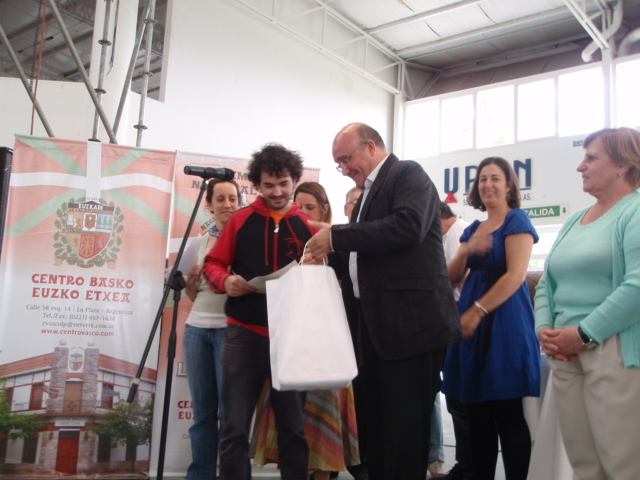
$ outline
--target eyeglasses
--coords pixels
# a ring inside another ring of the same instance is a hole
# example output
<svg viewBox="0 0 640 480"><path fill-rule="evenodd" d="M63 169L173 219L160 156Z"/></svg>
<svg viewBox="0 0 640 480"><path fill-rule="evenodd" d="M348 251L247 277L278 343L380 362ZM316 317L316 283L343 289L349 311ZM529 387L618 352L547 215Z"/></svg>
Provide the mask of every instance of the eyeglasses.
<svg viewBox="0 0 640 480"><path fill-rule="evenodd" d="M359 144L351 153L336 160L337 165L336 166L336 170L340 172L342 172L344 168L348 166L351 160L352 155L363 146L368 142L364 141Z"/></svg>

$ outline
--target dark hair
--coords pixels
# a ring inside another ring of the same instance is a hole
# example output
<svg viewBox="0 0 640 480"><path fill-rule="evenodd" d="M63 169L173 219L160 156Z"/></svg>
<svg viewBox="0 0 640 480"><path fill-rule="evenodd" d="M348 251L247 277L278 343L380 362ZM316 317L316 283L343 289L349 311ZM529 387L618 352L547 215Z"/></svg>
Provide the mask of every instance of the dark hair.
<svg viewBox="0 0 640 480"><path fill-rule="evenodd" d="M616 164L630 168L624 177L634 189L640 187L640 132L634 129L625 127L618 128L604 129L592 133L587 136L582 144L585 149L597 138L601 138L603 147L606 152Z"/></svg>
<svg viewBox="0 0 640 480"><path fill-rule="evenodd" d="M440 204L440 208L441 218L443 219L447 219L451 218L455 216L451 209L447 203L441 201Z"/></svg>
<svg viewBox="0 0 640 480"><path fill-rule="evenodd" d="M480 173L485 166L493 164L498 166L503 172L505 176L507 184L511 186L507 196L507 204L512 209L520 207L520 200L519 181L512 166L504 159L500 157L488 157L481 161L478 167L476 176L467 197L468 204L482 212L486 211L486 207L482 202L480 198L478 185Z"/></svg>
<svg viewBox="0 0 640 480"><path fill-rule="evenodd" d="M237 192L238 202L238 207L240 207L242 203L240 191L239 187L235 180L226 180L215 178L209 179L206 192L205 199L208 204L211 204L213 200L213 193L215 185L222 183L229 183L235 186Z"/></svg>
<svg viewBox="0 0 640 480"><path fill-rule="evenodd" d="M332 222L332 212L328 197L324 187L316 182L303 182L295 189L294 198L295 199L299 193L306 193L313 196L317 201L319 206L321 207L322 215L320 220L323 222L330 223ZM326 208L326 213L323 212Z"/></svg>
<svg viewBox="0 0 640 480"><path fill-rule="evenodd" d="M257 188L260 184L262 171L279 178L290 174L295 184L299 180L303 172L303 160L299 153L288 149L279 144L272 143L266 145L259 151L253 153L251 161L248 168L248 178Z"/></svg>
<svg viewBox="0 0 640 480"><path fill-rule="evenodd" d="M361 143L364 143L370 140L372 140L377 147L386 150L386 148L383 139L377 131L371 127L363 123L353 123L344 127L341 131L342 132L351 128L354 128L357 132Z"/></svg>

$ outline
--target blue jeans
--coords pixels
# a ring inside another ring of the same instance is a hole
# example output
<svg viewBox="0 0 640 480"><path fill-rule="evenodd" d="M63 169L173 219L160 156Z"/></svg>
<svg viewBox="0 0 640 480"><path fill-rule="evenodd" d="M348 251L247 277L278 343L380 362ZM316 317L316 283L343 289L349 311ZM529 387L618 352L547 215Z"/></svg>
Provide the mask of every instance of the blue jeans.
<svg viewBox="0 0 640 480"><path fill-rule="evenodd" d="M222 404L226 415L221 435L220 452L220 468L221 478L225 480L249 480L251 476L249 456L249 437L252 417L265 381L271 374L270 367L269 338L237 325L229 325L223 353L222 364L223 371ZM281 478L287 480L307 480L307 473L309 458L309 450L304 434L303 412L305 401L305 393L294 391L279 391L271 388L271 397L276 423Z"/></svg>
<svg viewBox="0 0 640 480"><path fill-rule="evenodd" d="M189 430L192 453L192 461L188 468L187 475L187 480L216 480L216 468L218 453L219 434L218 425L218 410L220 410L220 429L223 423L223 411L221 403L222 371L221 363L223 346L226 334L226 328L202 328L186 325L183 340L184 350L188 381L192 399L192 405L194 417L194 423Z"/></svg>
<svg viewBox="0 0 640 480"><path fill-rule="evenodd" d="M431 463L435 461L439 461L444 463L445 459L444 452L443 430L441 408L440 392L437 393L431 416L430 446L428 463Z"/></svg>

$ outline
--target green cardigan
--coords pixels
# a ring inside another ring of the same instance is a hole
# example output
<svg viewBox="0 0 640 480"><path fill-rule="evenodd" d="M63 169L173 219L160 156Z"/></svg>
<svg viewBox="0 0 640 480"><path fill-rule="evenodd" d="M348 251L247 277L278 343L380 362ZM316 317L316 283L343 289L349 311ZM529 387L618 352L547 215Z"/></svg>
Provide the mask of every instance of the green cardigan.
<svg viewBox="0 0 640 480"><path fill-rule="evenodd" d="M620 212L611 235L611 243L613 263L613 292L579 324L582 329L597 342L601 343L616 334L620 334L622 354L625 367L640 368L640 194L636 190ZM536 332L545 327L554 327L554 307L553 296L556 286L546 271L536 289L535 303L536 325ZM555 247L572 227L583 215L586 209L571 216L563 226L549 255L553 255Z"/></svg>

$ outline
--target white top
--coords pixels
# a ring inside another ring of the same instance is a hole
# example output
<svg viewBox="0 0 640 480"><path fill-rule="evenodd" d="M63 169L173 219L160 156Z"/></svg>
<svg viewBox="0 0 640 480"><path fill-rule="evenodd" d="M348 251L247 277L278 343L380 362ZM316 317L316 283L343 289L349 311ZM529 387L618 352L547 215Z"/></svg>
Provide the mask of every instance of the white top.
<svg viewBox="0 0 640 480"><path fill-rule="evenodd" d="M460 246L460 238L464 231L470 224L459 218L450 228L447 234L443 235L443 241L444 253L447 265L454 259ZM454 288L454 297L457 303L459 299L461 290L461 286Z"/></svg>
<svg viewBox="0 0 640 480"><path fill-rule="evenodd" d="M198 285L198 292L186 324L200 328L223 328L227 326L227 317L224 311L227 298L227 294L220 294L213 292L205 280L201 278ZM207 232L206 234L202 236L198 253L197 263L199 267L203 267L205 258L209 251L207 247L210 236Z"/></svg>

